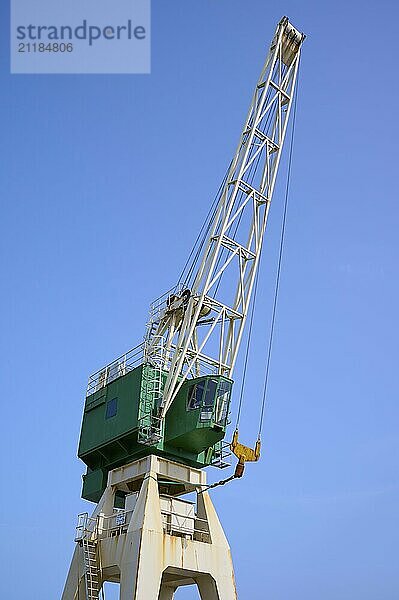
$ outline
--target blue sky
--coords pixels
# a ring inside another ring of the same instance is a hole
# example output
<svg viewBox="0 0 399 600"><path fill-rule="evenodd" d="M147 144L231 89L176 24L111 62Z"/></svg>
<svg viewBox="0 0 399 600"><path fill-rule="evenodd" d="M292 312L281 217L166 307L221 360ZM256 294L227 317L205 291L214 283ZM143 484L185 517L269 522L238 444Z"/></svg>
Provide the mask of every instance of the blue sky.
<svg viewBox="0 0 399 600"><path fill-rule="evenodd" d="M245 479L212 493L232 548L240 600L311 600L395 600L399 597L398 560L399 445L398 436L398 166L397 4L392 2L298 2L152 0L152 75L22 76L9 74L8 8L1 4L0 100L1 138L1 298L2 476L0 556L2 567L0 598L51 600L60 596L72 551L76 515L89 505L80 499L82 464L75 458L87 375L141 340L149 302L175 282L233 153L253 89L277 21L285 14L308 35L303 54L287 231L261 463L248 467ZM255 437L270 313L270 284L286 174L283 163L266 241L271 257L264 256L243 422L244 442ZM178 600L197 597L179 591Z"/></svg>

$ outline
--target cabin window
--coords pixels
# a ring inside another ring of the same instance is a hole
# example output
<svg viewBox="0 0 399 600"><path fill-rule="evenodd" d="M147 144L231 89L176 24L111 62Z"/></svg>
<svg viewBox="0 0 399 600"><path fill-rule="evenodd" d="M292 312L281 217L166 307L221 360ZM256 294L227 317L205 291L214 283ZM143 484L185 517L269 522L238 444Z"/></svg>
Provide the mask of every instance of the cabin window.
<svg viewBox="0 0 399 600"><path fill-rule="evenodd" d="M211 406L213 409L218 381L217 383L217 380L210 379L212 380L208 380L206 392L204 400L204 407L210 408Z"/></svg>
<svg viewBox="0 0 399 600"><path fill-rule="evenodd" d="M191 410L200 408L202 404L202 400L204 392L205 386L205 381L201 381L191 386L190 387L188 393L188 409L192 409Z"/></svg>
<svg viewBox="0 0 399 600"><path fill-rule="evenodd" d="M211 420L212 418L214 406L217 387L218 381L211 379L207 381L207 386L200 417L202 421Z"/></svg>
<svg viewBox="0 0 399 600"><path fill-rule="evenodd" d="M227 419L230 401L231 389L232 385L230 381L221 380L223 381L220 381L217 393L217 397L215 415L215 422L223 426L225 425Z"/></svg>

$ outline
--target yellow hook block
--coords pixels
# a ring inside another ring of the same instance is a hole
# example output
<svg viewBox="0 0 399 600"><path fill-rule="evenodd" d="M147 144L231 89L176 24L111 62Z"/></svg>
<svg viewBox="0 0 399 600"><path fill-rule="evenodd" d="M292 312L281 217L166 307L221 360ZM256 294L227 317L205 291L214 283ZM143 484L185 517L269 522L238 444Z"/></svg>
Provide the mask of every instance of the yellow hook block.
<svg viewBox="0 0 399 600"><path fill-rule="evenodd" d="M242 444L238 442L238 430L236 429L233 435L232 441L230 445L231 450L238 458L240 463L250 462L254 462L259 460L260 456L261 442L259 437L255 445L255 448L253 449Z"/></svg>

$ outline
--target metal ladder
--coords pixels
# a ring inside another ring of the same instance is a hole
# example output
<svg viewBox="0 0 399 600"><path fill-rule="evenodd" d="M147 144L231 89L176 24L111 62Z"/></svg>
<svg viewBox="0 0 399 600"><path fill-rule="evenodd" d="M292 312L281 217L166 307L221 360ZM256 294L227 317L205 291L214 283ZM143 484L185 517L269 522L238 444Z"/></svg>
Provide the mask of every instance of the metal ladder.
<svg viewBox="0 0 399 600"><path fill-rule="evenodd" d="M222 439L214 445L213 450L213 454L212 465L219 468L223 469L231 466L231 455L230 444Z"/></svg>
<svg viewBox="0 0 399 600"><path fill-rule="evenodd" d="M83 536L82 543L84 560L85 576L86 600L100 600L100 588L101 588L99 576L99 572L97 558L97 547L95 542Z"/></svg>
<svg viewBox="0 0 399 600"><path fill-rule="evenodd" d="M157 406L162 394L162 373L160 369L153 367L146 363L143 367L141 391L140 394L139 420L139 425L138 442L148 445L153 445L158 443L162 437L162 424L161 420L153 414L154 408Z"/></svg>
<svg viewBox="0 0 399 600"><path fill-rule="evenodd" d="M156 445L162 438L162 420L154 414L154 410L160 406L160 402L162 398L163 384L162 372L163 350L163 340L162 336L156 336L153 341L148 352L148 345L145 350L145 362L143 366L139 408L139 423L138 442L147 445Z"/></svg>

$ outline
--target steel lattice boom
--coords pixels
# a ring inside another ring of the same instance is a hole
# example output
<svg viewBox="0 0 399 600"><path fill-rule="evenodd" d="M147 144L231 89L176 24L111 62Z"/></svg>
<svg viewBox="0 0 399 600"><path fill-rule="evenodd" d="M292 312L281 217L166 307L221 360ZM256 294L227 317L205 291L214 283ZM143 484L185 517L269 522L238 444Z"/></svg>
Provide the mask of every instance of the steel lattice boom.
<svg viewBox="0 0 399 600"><path fill-rule="evenodd" d="M168 372L160 406L160 418L164 417L185 380L211 371L231 378L244 329L260 257L261 249L293 99L302 43L305 36L295 29L285 16L278 25L265 63L255 89L237 150L222 188L199 265L187 288L176 289L153 307L147 332L146 359ZM235 273L225 278L226 272Z"/></svg>

